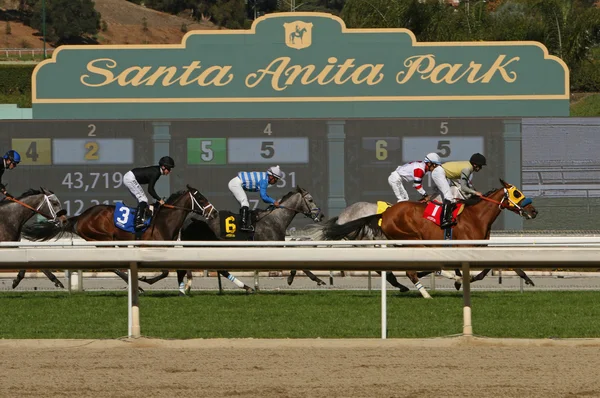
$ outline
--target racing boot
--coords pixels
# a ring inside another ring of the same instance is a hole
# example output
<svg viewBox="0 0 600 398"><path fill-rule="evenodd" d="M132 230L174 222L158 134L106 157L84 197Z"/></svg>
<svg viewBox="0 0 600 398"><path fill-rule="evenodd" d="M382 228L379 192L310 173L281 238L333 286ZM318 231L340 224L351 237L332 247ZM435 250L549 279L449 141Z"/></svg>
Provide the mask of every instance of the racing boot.
<svg viewBox="0 0 600 398"><path fill-rule="evenodd" d="M456 225L456 222L452 220L452 215L454 207L453 203L447 200L444 200L443 207L443 209L441 217L442 221L441 222L440 228L444 230L452 227Z"/></svg>
<svg viewBox="0 0 600 398"><path fill-rule="evenodd" d="M148 204L145 202L140 202L138 205L136 212L136 215L134 223L134 227L136 231L140 231L144 228L144 224L146 220L146 211Z"/></svg>
<svg viewBox="0 0 600 398"><path fill-rule="evenodd" d="M241 220L240 224L240 229L243 231L252 231L253 229L251 225L250 224L250 216L249 207L247 206L242 206L240 210L240 216Z"/></svg>

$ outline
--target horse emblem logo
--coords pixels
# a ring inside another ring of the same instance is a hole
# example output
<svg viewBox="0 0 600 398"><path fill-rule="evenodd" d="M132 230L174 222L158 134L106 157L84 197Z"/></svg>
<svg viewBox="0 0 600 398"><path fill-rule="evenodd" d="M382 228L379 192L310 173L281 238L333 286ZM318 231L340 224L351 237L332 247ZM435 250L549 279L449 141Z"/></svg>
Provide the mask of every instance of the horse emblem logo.
<svg viewBox="0 0 600 398"><path fill-rule="evenodd" d="M298 50L309 47L312 43L312 30L313 24L300 21L295 21L290 23L284 23L283 25L285 29L285 42L288 47L298 49Z"/></svg>

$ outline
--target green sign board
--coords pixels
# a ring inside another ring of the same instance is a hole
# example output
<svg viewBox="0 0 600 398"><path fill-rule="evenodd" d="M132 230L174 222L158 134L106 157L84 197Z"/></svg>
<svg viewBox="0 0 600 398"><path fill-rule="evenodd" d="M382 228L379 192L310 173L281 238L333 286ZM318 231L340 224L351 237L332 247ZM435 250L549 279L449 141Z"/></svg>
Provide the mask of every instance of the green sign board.
<svg viewBox="0 0 600 398"><path fill-rule="evenodd" d="M62 46L54 52L52 59L39 63L33 75L33 118L38 119L142 119L147 120L205 118L314 118L490 117L569 116L569 71L563 61L549 54L544 46L536 42L472 42L418 43L412 33L405 29L347 29L341 19L330 14L316 13L281 13L267 15L256 20L250 30L193 31L187 34L180 45L144 45Z"/></svg>

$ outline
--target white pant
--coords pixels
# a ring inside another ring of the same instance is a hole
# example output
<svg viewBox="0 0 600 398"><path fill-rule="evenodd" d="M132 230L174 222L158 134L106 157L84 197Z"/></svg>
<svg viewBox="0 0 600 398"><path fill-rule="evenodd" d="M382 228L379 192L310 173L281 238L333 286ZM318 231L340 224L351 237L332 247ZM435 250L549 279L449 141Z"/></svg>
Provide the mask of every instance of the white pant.
<svg viewBox="0 0 600 398"><path fill-rule="evenodd" d="M123 176L123 184L128 188L130 192L136 199L139 203L144 202L148 203L147 197L143 189L136 179L133 173L130 171Z"/></svg>
<svg viewBox="0 0 600 398"><path fill-rule="evenodd" d="M434 199L441 200L448 200L455 204L458 196L458 189L454 187L451 188L448 181L446 177L445 171L442 167L438 166L434 170L431 174L433 180L435 185L435 190L436 194ZM441 198L439 197L441 194Z"/></svg>
<svg viewBox="0 0 600 398"><path fill-rule="evenodd" d="M249 202L245 191L242 186L242 182L240 178L236 176L228 182L228 188L233 194L236 199L240 204L241 207L249 207Z"/></svg>
<svg viewBox="0 0 600 398"><path fill-rule="evenodd" d="M402 181L402 177L395 171L393 171L388 178L388 182L392 189L396 197L398 202L408 201L409 197L407 192L403 185Z"/></svg>

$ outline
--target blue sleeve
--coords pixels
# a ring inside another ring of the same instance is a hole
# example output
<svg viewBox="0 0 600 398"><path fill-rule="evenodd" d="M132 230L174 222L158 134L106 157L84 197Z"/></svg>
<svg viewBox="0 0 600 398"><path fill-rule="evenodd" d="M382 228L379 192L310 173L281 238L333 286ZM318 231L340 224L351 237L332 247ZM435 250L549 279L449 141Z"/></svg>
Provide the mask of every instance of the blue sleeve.
<svg viewBox="0 0 600 398"><path fill-rule="evenodd" d="M266 203L273 204L275 203L275 200L273 199L267 194L268 180L264 179L266 180L261 180L258 185L259 185L259 190L261 199Z"/></svg>

